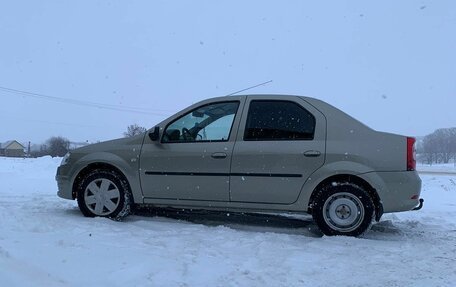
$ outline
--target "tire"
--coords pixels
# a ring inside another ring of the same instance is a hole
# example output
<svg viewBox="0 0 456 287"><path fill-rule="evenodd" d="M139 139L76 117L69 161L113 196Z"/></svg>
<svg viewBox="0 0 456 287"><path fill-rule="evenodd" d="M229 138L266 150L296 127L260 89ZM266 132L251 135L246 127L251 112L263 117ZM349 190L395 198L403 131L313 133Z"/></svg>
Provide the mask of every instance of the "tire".
<svg viewBox="0 0 456 287"><path fill-rule="evenodd" d="M96 169L83 176L78 185L77 200L79 208L84 216L89 217L105 217L120 220L130 214L132 201L131 198L131 191L127 182L121 175L114 171L102 169Z"/></svg>
<svg viewBox="0 0 456 287"><path fill-rule="evenodd" d="M336 183L325 187L316 195L312 205L312 216L321 231L328 236L340 235L351 236L359 236L365 233L370 227L375 215L375 207L372 199L367 192L360 187L350 183Z"/></svg>

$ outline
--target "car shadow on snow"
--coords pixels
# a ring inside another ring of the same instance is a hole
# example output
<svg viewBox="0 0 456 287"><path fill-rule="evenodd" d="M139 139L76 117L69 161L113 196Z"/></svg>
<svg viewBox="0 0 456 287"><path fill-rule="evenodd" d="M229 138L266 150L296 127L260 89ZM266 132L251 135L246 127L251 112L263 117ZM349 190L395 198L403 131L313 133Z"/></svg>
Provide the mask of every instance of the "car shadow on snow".
<svg viewBox="0 0 456 287"><path fill-rule="evenodd" d="M269 232L283 234L300 235L318 238L324 236L315 223L310 215L279 214L255 213L225 212L194 210L171 209L167 208L162 209L150 208L140 208L135 211L135 215L146 217L159 217L187 222L197 224L201 224L210 227L222 226L241 231L254 232ZM410 222L394 222L391 220L384 220L379 222L374 222L370 230L365 233L361 238L369 240L393 241L402 240L408 237L415 237L418 231L414 230Z"/></svg>
<svg viewBox="0 0 456 287"><path fill-rule="evenodd" d="M212 227L222 226L241 231L252 232L268 232L281 234L300 235L318 238L324 236L318 228L310 215L280 214L256 213L226 212L198 210L187 210L167 208L159 208L137 207L133 214L138 216L129 217L124 220L126 223L131 222L144 220L146 218L151 218L158 217L180 221ZM420 233L416 228L412 222L396 222L392 220L385 220L373 223L371 229L362 236L363 239L374 240L384 240L389 241L402 240L406 237L416 237ZM73 216L81 217L80 210L76 207L71 209L65 209L65 214L72 217Z"/></svg>
<svg viewBox="0 0 456 287"><path fill-rule="evenodd" d="M164 208L160 209L143 208L135 209L135 215L146 217L165 217L165 218L188 222L196 224L200 224L211 227L222 226L241 231L254 232L267 232L307 236L310 237L322 237L323 235L315 224L310 216L300 215L296 216L287 214L281 215L277 215L257 213L223 212L195 210L188 210Z"/></svg>

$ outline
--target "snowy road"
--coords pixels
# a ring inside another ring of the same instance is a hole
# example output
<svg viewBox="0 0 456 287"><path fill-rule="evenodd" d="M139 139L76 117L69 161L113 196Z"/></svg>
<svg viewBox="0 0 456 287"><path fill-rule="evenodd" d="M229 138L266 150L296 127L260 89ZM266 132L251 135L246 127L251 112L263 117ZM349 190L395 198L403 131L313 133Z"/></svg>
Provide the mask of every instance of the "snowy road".
<svg viewBox="0 0 456 287"><path fill-rule="evenodd" d="M0 158L0 180L2 188L0 194L0 286L455 286L456 278L456 175L422 175L425 206L421 211L385 215L363 238L322 237L309 217L299 219L264 215L214 214L193 215L161 212L158 217L143 212L120 223L100 218L91 219L82 217L75 202L67 201L57 197L54 176L59 159L12 159Z"/></svg>

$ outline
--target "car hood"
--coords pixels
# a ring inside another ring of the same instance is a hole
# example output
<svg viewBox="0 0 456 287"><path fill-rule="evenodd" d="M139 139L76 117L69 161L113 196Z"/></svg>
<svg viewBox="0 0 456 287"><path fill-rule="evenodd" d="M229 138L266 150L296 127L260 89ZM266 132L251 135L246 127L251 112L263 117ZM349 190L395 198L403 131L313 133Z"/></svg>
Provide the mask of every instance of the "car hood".
<svg viewBox="0 0 456 287"><path fill-rule="evenodd" d="M145 134L142 134L137 136L126 138L121 138L102 142L88 145L83 147L78 148L72 151L72 153L79 153L86 154L96 152L108 152L128 148L136 148L142 144Z"/></svg>

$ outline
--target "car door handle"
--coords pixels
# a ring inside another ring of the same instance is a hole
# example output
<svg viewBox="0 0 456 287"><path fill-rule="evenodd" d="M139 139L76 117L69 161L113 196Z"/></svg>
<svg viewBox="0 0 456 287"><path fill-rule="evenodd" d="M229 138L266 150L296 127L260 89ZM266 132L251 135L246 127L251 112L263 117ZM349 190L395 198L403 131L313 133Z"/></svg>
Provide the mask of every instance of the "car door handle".
<svg viewBox="0 0 456 287"><path fill-rule="evenodd" d="M321 153L320 151L310 150L305 152L304 151L304 156L307 157L318 157L322 154Z"/></svg>
<svg viewBox="0 0 456 287"><path fill-rule="evenodd" d="M216 152L212 154L211 157L215 159L223 159L227 157L227 154L223 152Z"/></svg>

